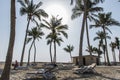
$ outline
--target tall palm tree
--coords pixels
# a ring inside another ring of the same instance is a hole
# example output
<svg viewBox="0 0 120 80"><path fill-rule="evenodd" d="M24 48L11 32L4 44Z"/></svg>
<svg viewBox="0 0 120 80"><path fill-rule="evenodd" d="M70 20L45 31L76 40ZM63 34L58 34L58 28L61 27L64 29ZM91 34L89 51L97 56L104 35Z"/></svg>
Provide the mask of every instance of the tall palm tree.
<svg viewBox="0 0 120 80"><path fill-rule="evenodd" d="M119 62L120 60L120 41L118 37L116 37L115 40L117 48L119 52Z"/></svg>
<svg viewBox="0 0 120 80"><path fill-rule="evenodd" d="M110 12L106 14L104 13L100 13L98 14L98 18L95 23L95 25L90 25L96 27L101 27L103 29L104 35L106 33L106 29L110 31L108 27L109 26L114 26L112 25L120 26L120 23L111 17L111 14L113 13ZM108 63L109 66L110 64L108 53L107 44L107 40L105 36L105 38L104 41L105 39L106 52L107 59Z"/></svg>
<svg viewBox="0 0 120 80"><path fill-rule="evenodd" d="M53 17L49 20L51 21L49 22L45 20L42 21L44 21L44 25L42 22L41 26L46 27L49 31L50 29L50 35L49 33L47 37L50 39L50 43L53 43L54 47L54 57L53 61L56 62L56 44L57 42L59 46L60 44L60 42L63 41L61 37L60 38L61 34L65 37L68 38L68 36L66 32L65 32L68 28L68 26L67 25L63 25L61 21L62 21L62 18L58 19L57 17L51 16ZM50 52L50 54L51 54L51 53Z"/></svg>
<svg viewBox="0 0 120 80"><path fill-rule="evenodd" d="M70 54L71 61L72 61L72 57L71 53L74 49L74 47L73 46L69 44L70 45L66 45L68 46L64 48L63 49Z"/></svg>
<svg viewBox="0 0 120 80"><path fill-rule="evenodd" d="M1 76L0 80L10 80L10 72L12 60L13 55L13 51L15 38L15 26L16 22L15 17L16 19L15 5L15 0L11 0L11 11L10 15L11 13L10 21L11 19L10 29L10 33L9 44L7 54L4 68L2 73Z"/></svg>
<svg viewBox="0 0 120 80"><path fill-rule="evenodd" d="M20 11L21 16L26 15L27 15L27 21L28 21L27 25L26 32L24 40L23 48L22 52L20 65L22 66L23 62L24 53L25 49L25 45L27 36L27 32L29 28L30 21L35 22L38 26L38 24L35 18L39 18L37 19L41 20L41 16L44 17L48 17L48 15L43 9L39 9L40 7L41 5L42 7L42 2L37 3L39 4L35 4L34 5L33 0L29 1L30 0L19 0L17 1L21 4L22 8L21 6Z"/></svg>
<svg viewBox="0 0 120 80"><path fill-rule="evenodd" d="M32 41L31 45L29 49L28 61L27 65L29 65L30 59L30 52L33 45L34 45L34 64L36 60L35 61L36 57L36 48L35 41L41 39L43 37L40 37L44 35L45 34L41 31L42 30L37 28L39 27L35 27L33 28L32 29L27 31L28 39L27 37L27 42L28 44L31 40Z"/></svg>
<svg viewBox="0 0 120 80"><path fill-rule="evenodd" d="M77 18L78 17L82 15L80 14L83 14L83 18L82 22L83 20L82 25L80 37L79 53L79 56L82 56L82 51L83 41L84 29L86 23L86 29L87 37L88 47L90 47L89 37L88 26L87 22L88 24L87 19L88 18L91 22L91 20L95 20L94 17L93 18L95 12L103 11L103 8L99 7L97 7L95 6L99 3L95 3L90 0L76 0L76 4L74 8L72 9L73 13L71 17L73 19ZM90 54L91 56L91 51Z"/></svg>
<svg viewBox="0 0 120 80"><path fill-rule="evenodd" d="M99 7L94 7L99 3L95 3L88 0L87 5L87 13L86 26L86 30L87 36L88 46L90 47L89 35L88 24L88 18L91 22L91 20L95 21L95 17L94 19L95 15L94 17L95 14L93 13L103 11L103 8ZM90 55L92 55L91 52Z"/></svg>
<svg viewBox="0 0 120 80"><path fill-rule="evenodd" d="M112 52L114 65L116 65L116 60L115 53L116 43L115 42L111 42L110 45Z"/></svg>

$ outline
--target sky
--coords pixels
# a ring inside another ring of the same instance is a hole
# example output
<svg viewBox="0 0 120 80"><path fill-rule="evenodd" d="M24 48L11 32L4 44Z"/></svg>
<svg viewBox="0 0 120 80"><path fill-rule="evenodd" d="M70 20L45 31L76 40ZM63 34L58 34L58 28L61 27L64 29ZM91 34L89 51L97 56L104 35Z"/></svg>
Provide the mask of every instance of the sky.
<svg viewBox="0 0 120 80"><path fill-rule="evenodd" d="M68 33L68 39L66 39L63 37L64 42L60 44L62 45L61 46L57 46L57 61L60 62L70 62L70 57L69 53L67 53L62 49L65 47L69 44L73 45L74 47L74 51L72 52L72 56L78 56L79 48L79 40L81 28L82 21L82 17L79 17L73 20L71 20L71 16L72 12L71 11L74 6L73 4L71 7L70 2L70 0L32 0L35 2L33 3L39 3L37 2L42 1L43 3L43 4L40 8L44 9L49 15L49 18L46 20L49 20L51 16L52 15L56 16L59 15L58 19L59 18L63 17L63 24L67 24L69 28L66 32ZM8 47L10 31L10 0L0 0L0 29L0 61L5 61L7 51ZM26 14L25 16L21 16L19 12L20 10L21 5L17 2L16 3L16 32L14 49L13 56L13 61L17 60L20 61L22 50L25 33L25 32L27 24ZM49 48L50 47L46 44L47 42L47 40L45 38L48 33L49 32L45 29L42 30L45 32L45 36L43 36L41 40L37 41L36 40L37 52L36 61L42 62L46 62L50 61ZM104 9L104 12L112 12L112 17L118 21L120 22L120 11L118 10L120 7L120 2L119 2L116 0L104 0L106 1L102 4L99 4L100 7L101 5ZM108 44L111 42L116 40L114 39L116 36L120 38L120 27L114 26L110 26L112 27L109 27L112 32L112 34L108 34L111 36L111 40L108 40ZM93 39L96 35L96 32L102 29L94 29L94 28L89 30L90 41L91 45L96 46L97 48L98 42L99 41L93 41ZM83 55L88 55L89 53L85 51L85 50L87 46L86 31L84 35L83 50ZM26 48L24 57L24 61L27 61L28 57L28 52L30 45L30 43L26 45ZM110 49L109 45L108 45L108 49L110 60L111 61L113 61L111 49ZM36 26L32 23L31 22L29 29ZM117 62L118 60L118 50L115 50L116 54ZM31 61L33 61L33 50L32 48L31 57ZM101 60L104 61L103 56L101 56Z"/></svg>

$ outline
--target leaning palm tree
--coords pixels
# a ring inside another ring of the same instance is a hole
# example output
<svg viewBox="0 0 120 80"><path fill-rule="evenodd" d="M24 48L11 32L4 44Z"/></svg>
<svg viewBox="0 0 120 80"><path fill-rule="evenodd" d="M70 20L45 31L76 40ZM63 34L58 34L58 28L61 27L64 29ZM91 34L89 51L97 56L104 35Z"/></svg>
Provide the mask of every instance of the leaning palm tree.
<svg viewBox="0 0 120 80"><path fill-rule="evenodd" d="M114 19L112 17L111 19L111 14L113 13L110 12L106 14L104 13L99 13L98 15L98 19L96 20L95 25L91 25L91 27L101 27L103 30L104 34L105 34L107 29L108 30L110 31L108 27L109 26L114 26L112 25L120 26L120 23ZM109 66L110 64L108 53L107 44L107 39L105 37L104 41L105 39L106 52L107 59L108 63Z"/></svg>
<svg viewBox="0 0 120 80"><path fill-rule="evenodd" d="M115 40L117 48L119 52L119 62L120 60L120 41L118 37L116 37Z"/></svg>
<svg viewBox="0 0 120 80"><path fill-rule="evenodd" d="M0 80L10 80L10 72L12 60L13 54L14 43L15 37L15 25L16 21L15 20L16 16L15 7L15 0L11 0L11 14L10 12L11 15L10 20L11 18L10 32L9 44L7 54L4 68L2 73L1 76Z"/></svg>
<svg viewBox="0 0 120 80"><path fill-rule="evenodd" d="M42 9L40 9L40 7L42 4L42 2L37 3L39 4L35 4L34 5L33 0L29 1L30 0L18 0L19 4L20 3L22 7L20 8L20 12L21 16L26 15L27 15L27 21L28 21L25 35L23 47L21 58L20 64L22 67L24 54L25 49L25 45L27 37L27 32L29 28L30 21L35 22L38 26L38 24L35 18L39 18L37 19L41 20L41 16L44 17L48 17L48 14Z"/></svg>
<svg viewBox="0 0 120 80"><path fill-rule="evenodd" d="M66 32L65 32L68 28L68 26L67 25L63 25L61 21L62 21L62 18L58 19L57 17L51 16L53 17L49 20L51 21L49 22L45 20L42 21L44 21L44 25L42 22L41 26L46 27L49 31L50 29L50 35L49 33L50 37L49 40L50 38L50 43L53 43L54 49L54 57L53 61L56 62L56 43L60 44L60 43L62 40L61 36L60 38L61 34L65 37L68 38L68 36ZM51 37L51 35L52 35L52 36ZM50 54L51 54L51 53L50 52Z"/></svg>
<svg viewBox="0 0 120 80"><path fill-rule="evenodd" d="M82 13L83 15L83 19L81 31L80 38L79 52L79 56L82 56L82 50L83 42L84 28L86 23L86 31L87 37L88 47L90 47L89 36L88 28L88 24L87 20L88 18L91 22L91 20L95 20L96 19L92 16L96 15L94 13L96 12L103 11L103 8L99 7L97 7L95 6L99 3L92 2L91 0L76 0L76 4L74 8L72 9L73 13L71 17L73 19L77 18L77 17L81 16ZM93 55L91 53L90 51L90 55Z"/></svg>
<svg viewBox="0 0 120 80"><path fill-rule="evenodd" d="M75 48L71 45L67 45L67 47L63 48L64 50L70 54L71 61L72 61L72 57L71 53L74 49Z"/></svg>
<svg viewBox="0 0 120 80"><path fill-rule="evenodd" d="M111 42L110 45L112 52L114 65L116 65L116 60L115 53L116 43L115 42Z"/></svg>
<svg viewBox="0 0 120 80"><path fill-rule="evenodd" d="M44 35L45 34L41 31L42 30L37 28L39 27L35 27L33 28L32 29L27 31L28 39L27 37L27 42L28 44L31 40L32 41L31 45L29 49L28 61L27 65L29 65L30 59L30 52L33 45L34 45L34 64L36 62L35 58L36 60L36 48L35 41L41 39L43 37L40 37Z"/></svg>

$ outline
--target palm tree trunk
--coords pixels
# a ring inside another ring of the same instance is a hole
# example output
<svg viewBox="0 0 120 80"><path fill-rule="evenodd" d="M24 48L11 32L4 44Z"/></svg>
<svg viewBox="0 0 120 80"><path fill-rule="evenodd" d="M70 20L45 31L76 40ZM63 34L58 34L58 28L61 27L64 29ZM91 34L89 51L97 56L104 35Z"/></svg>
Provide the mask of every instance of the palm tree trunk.
<svg viewBox="0 0 120 80"><path fill-rule="evenodd" d="M106 60L105 49L103 50L104 54L104 62L106 66Z"/></svg>
<svg viewBox="0 0 120 80"><path fill-rule="evenodd" d="M83 15L83 19L81 31L80 38L79 51L79 68L82 64L83 66L83 60L82 58L82 62L80 58L82 57L82 53L83 47L82 49L83 45L83 41L84 31L85 22L87 17L86 16L86 0L84 0L85 6L85 11Z"/></svg>
<svg viewBox="0 0 120 80"><path fill-rule="evenodd" d="M116 65L116 59L115 54L115 50L113 50L113 53L114 65Z"/></svg>
<svg viewBox="0 0 120 80"><path fill-rule="evenodd" d="M51 49L52 45L52 41L50 44L50 54L51 64L52 62L52 53Z"/></svg>
<svg viewBox="0 0 120 80"><path fill-rule="evenodd" d="M98 65L100 65L100 54L98 52Z"/></svg>
<svg viewBox="0 0 120 80"><path fill-rule="evenodd" d="M120 61L120 48L119 50L119 63Z"/></svg>
<svg viewBox="0 0 120 80"><path fill-rule="evenodd" d="M100 59L100 54L98 52L98 60L99 66L101 62ZM100 52L101 41L99 41L99 50Z"/></svg>
<svg viewBox="0 0 120 80"><path fill-rule="evenodd" d="M27 32L29 27L30 21L30 19L28 19L28 21L26 31L24 41L22 53L21 57L20 66L24 65L23 64L24 53L26 44L27 36Z"/></svg>
<svg viewBox="0 0 120 80"><path fill-rule="evenodd" d="M107 41L105 36L106 57L107 57L107 65L110 66L109 55L108 56ZM103 26L103 32L104 32L104 34L106 34L106 32L104 26ZM105 35L106 36L106 35Z"/></svg>
<svg viewBox="0 0 120 80"><path fill-rule="evenodd" d="M6 59L4 68L2 73L1 76L0 80L9 80L10 78L10 72L12 60L13 55L13 51L15 38L15 26L16 22L15 19L16 15L15 10L15 0L11 0L11 19L10 17L11 21L11 25L10 23L11 27L10 30L11 28L10 32L10 36L8 49Z"/></svg>
<svg viewBox="0 0 120 80"><path fill-rule="evenodd" d="M70 55L71 61L72 63L72 56L70 51Z"/></svg>
<svg viewBox="0 0 120 80"><path fill-rule="evenodd" d="M30 53L32 46L34 42L34 40L33 40L29 50L28 59L27 66L29 66L30 60Z"/></svg>
<svg viewBox="0 0 120 80"><path fill-rule="evenodd" d="M54 40L54 61L56 64L56 44Z"/></svg>
<svg viewBox="0 0 120 80"><path fill-rule="evenodd" d="M36 50L35 39L34 42L34 64L36 61Z"/></svg>
<svg viewBox="0 0 120 80"><path fill-rule="evenodd" d="M87 18L86 20L86 28L87 40L88 46L90 50L90 46L89 35L88 25ZM89 51L90 55L92 55L91 51Z"/></svg>

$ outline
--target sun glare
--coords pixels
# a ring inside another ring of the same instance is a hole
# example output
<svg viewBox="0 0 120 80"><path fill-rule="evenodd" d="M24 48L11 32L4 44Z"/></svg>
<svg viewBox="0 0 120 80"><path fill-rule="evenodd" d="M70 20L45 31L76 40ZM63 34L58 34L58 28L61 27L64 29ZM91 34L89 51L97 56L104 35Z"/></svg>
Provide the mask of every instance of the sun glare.
<svg viewBox="0 0 120 80"><path fill-rule="evenodd" d="M49 15L51 17L52 16L56 16L54 17L58 16L58 18L63 18L62 22L65 24L69 23L68 22L68 17L67 10L62 6L58 4L54 4L50 5L45 9L46 11Z"/></svg>

